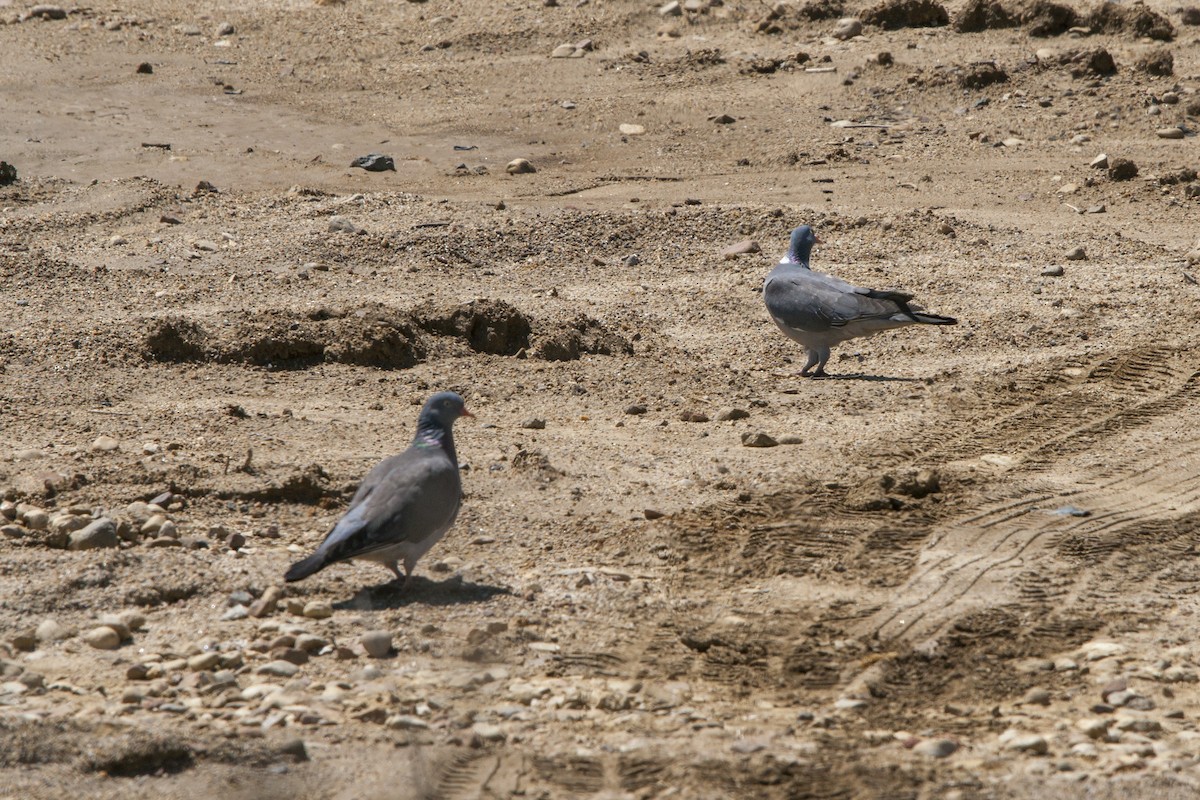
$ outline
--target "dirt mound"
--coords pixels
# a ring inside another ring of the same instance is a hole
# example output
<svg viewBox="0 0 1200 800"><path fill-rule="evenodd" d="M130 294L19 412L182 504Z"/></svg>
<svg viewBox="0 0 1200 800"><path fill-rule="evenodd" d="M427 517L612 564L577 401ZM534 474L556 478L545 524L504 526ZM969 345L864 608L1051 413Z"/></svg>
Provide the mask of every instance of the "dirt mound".
<svg viewBox="0 0 1200 800"><path fill-rule="evenodd" d="M1076 78L1091 77L1104 77L1116 74L1117 66L1111 54L1105 48L1097 47L1078 51L1071 51L1064 54L1060 59L1060 63L1069 67L1071 75Z"/></svg>
<svg viewBox="0 0 1200 800"><path fill-rule="evenodd" d="M614 355L618 354L629 355L633 353L633 347L627 340L607 330L599 321L581 314L574 319L539 335L534 350L534 356L550 361L564 361L577 360L584 354Z"/></svg>
<svg viewBox="0 0 1200 800"><path fill-rule="evenodd" d="M963 33L972 33L995 29L1000 29L1016 27L1020 25L1020 19L1008 10L1004 5L996 0L968 0L967 4L954 16L953 27L956 32Z"/></svg>
<svg viewBox="0 0 1200 800"><path fill-rule="evenodd" d="M1146 53L1139 57L1135 65L1139 70L1148 74L1158 76L1171 76L1174 72L1174 60L1172 52L1165 48L1157 48Z"/></svg>
<svg viewBox="0 0 1200 800"><path fill-rule="evenodd" d="M944 6L934 0L883 0L860 15L864 24L874 25L889 30L918 27L937 27L949 24L949 16Z"/></svg>
<svg viewBox="0 0 1200 800"><path fill-rule="evenodd" d="M208 340L208 335L200 325L192 320L174 317L150 321L143 338L144 354L149 359L167 362L199 361L205 359L205 346Z"/></svg>
<svg viewBox="0 0 1200 800"><path fill-rule="evenodd" d="M419 316L419 323L429 332L445 336L454 336L464 339L475 352L499 355L513 355L529 347L531 324L528 318L517 308L502 301L487 299L480 299L448 310L426 312Z"/></svg>
<svg viewBox="0 0 1200 800"><path fill-rule="evenodd" d="M800 18L810 21L821 21L831 19L837 19L845 16L846 8L844 0L808 0L797 9L796 13Z"/></svg>
<svg viewBox="0 0 1200 800"><path fill-rule="evenodd" d="M962 33L974 33L986 30L1011 28L1026 25L1030 35L1041 37L1058 35L1079 24L1079 16L1072 8L1045 0L1034 0L1005 4L997 0L970 0L955 17L953 24L955 30Z"/></svg>
<svg viewBox="0 0 1200 800"><path fill-rule="evenodd" d="M1103 2L1092 11L1085 19L1085 23L1095 32L1115 34L1129 34L1136 37L1144 37L1169 42L1174 36L1174 29L1170 22L1163 16L1142 5L1123 6L1112 2Z"/></svg>
<svg viewBox="0 0 1200 800"><path fill-rule="evenodd" d="M1010 76L1005 71L993 62L981 62L969 66L958 78L958 85L965 89L979 89L993 84L1007 82Z"/></svg>

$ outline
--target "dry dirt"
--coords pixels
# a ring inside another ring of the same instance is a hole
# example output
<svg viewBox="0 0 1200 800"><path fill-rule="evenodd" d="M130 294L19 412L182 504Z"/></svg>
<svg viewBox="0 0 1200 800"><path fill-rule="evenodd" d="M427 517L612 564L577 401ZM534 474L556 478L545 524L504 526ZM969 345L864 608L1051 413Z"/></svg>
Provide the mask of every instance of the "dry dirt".
<svg viewBox="0 0 1200 800"><path fill-rule="evenodd" d="M0 490L9 502L0 547L0 797L817 798L1193 797L1200 780L1200 568L1200 343L1196 265L1200 33L1194 8L950 2L945 26L935 4L696 2L674 17L652 2L511 0L188 3L139 0L66 8L65 19L25 18L31 6L0 0L0 155L19 176L0 191ZM338 565L287 589L275 612L238 619L227 610L280 586L285 566L319 542L370 465L407 445L420 401L442 388L458 389L478 417L456 426L466 497L458 524L424 560L405 594L374 564ZM823 381L796 377L804 354L769 324L759 285L799 223L818 228L814 266L867 286L904 288L958 327L910 329L840 346ZM124 525L118 549L63 550L68 530L106 514ZM82 638L104 614L145 618L117 650L94 649ZM139 535L147 501L165 493L171 530ZM1088 165L1100 152L1136 163L1137 177L1122 182ZM370 629L393 634L392 656L370 660L358 641ZM368 152L391 155L396 171L369 172L347 166ZM831 38L838 16L874 20L849 41ZM262 666L309 656L292 677L260 674ZM753 432L790 442L770 449L742 446ZM763 251L726 258L722 249L749 238ZM333 606L324 620L294 613L315 600ZM578 58L549 58L558 45L587 41ZM529 159L536 173L507 174L514 158ZM1183 125L1184 139L1159 138L1157 129Z"/></svg>

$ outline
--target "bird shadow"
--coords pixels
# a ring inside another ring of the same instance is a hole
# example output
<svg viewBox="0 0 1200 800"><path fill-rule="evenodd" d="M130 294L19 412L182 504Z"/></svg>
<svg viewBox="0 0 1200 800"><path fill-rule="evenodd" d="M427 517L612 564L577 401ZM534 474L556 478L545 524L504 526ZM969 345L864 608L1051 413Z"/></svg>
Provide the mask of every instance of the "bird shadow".
<svg viewBox="0 0 1200 800"><path fill-rule="evenodd" d="M507 587L465 581L461 575L455 575L443 581L435 581L419 576L413 576L404 587L398 580L362 588L353 597L333 604L336 609L367 611L372 610L397 609L412 605L442 606L463 605L482 603L500 595L512 595L512 590Z"/></svg>

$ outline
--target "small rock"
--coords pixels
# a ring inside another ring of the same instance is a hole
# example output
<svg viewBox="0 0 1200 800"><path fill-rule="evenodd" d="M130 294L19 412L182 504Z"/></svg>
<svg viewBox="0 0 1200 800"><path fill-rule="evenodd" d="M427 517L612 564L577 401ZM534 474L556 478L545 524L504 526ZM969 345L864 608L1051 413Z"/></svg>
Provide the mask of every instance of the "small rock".
<svg viewBox="0 0 1200 800"><path fill-rule="evenodd" d="M198 672L211 670L219 664L221 656L218 652L210 651L192 657L188 659L187 664L189 670Z"/></svg>
<svg viewBox="0 0 1200 800"><path fill-rule="evenodd" d="M90 446L91 451L96 452L111 452L119 449L119 442L115 439L109 436L102 435L96 438Z"/></svg>
<svg viewBox="0 0 1200 800"><path fill-rule="evenodd" d="M275 660L262 665L255 670L256 674L283 677L291 677L297 674L300 668L297 665L285 660Z"/></svg>
<svg viewBox="0 0 1200 800"><path fill-rule="evenodd" d="M1069 261L1081 261L1087 258L1085 249L1081 246L1078 246L1073 248L1064 255L1065 259Z"/></svg>
<svg viewBox="0 0 1200 800"><path fill-rule="evenodd" d="M387 718L385 722L385 726L393 729L402 730L424 730L429 728L429 724L419 717L411 715L394 715Z"/></svg>
<svg viewBox="0 0 1200 800"><path fill-rule="evenodd" d="M717 413L716 418L719 421L726 421L739 420L749 418L750 414L747 410L734 407L723 409Z"/></svg>
<svg viewBox="0 0 1200 800"><path fill-rule="evenodd" d="M384 658L391 653L393 646L392 635L386 631L376 630L363 633L359 640L370 658Z"/></svg>
<svg viewBox="0 0 1200 800"><path fill-rule="evenodd" d="M1156 134L1159 138L1176 140L1177 139L1183 139L1185 135L1185 131L1181 128L1177 126L1173 126L1156 130Z"/></svg>
<svg viewBox="0 0 1200 800"><path fill-rule="evenodd" d="M277 586L272 586L263 592L262 596L250 605L248 611L249 616L259 618L270 615L276 610L279 599L282 597L282 590Z"/></svg>
<svg viewBox="0 0 1200 800"><path fill-rule="evenodd" d="M303 606L303 616L312 619L325 619L331 617L333 614L332 606L327 601L311 601Z"/></svg>
<svg viewBox="0 0 1200 800"><path fill-rule="evenodd" d="M680 421L694 423L702 423L710 421L709 417L703 413L691 410L684 410L679 416Z"/></svg>
<svg viewBox="0 0 1200 800"><path fill-rule="evenodd" d="M76 551L83 550L118 547L119 541L117 534L116 525L110 518L101 518L70 534L69 539L68 549Z"/></svg>
<svg viewBox="0 0 1200 800"><path fill-rule="evenodd" d="M683 14L681 4L676 0L671 0L659 8L659 14L663 16L679 16Z"/></svg>
<svg viewBox="0 0 1200 800"><path fill-rule="evenodd" d="M766 434L761 432L747 432L742 434L741 439L743 446L748 447L759 447L761 448L774 447L778 445L778 441Z"/></svg>
<svg viewBox="0 0 1200 800"><path fill-rule="evenodd" d="M372 153L354 159L349 166L352 168L360 168L370 172L396 171L394 161L391 156L376 153Z"/></svg>
<svg viewBox="0 0 1200 800"><path fill-rule="evenodd" d="M474 734L484 741L502 741L506 739L506 735L501 727L488 723L476 723L471 727Z"/></svg>
<svg viewBox="0 0 1200 800"><path fill-rule="evenodd" d="M233 35L236 31L235 26L229 22L220 23L216 29L215 34L217 38Z"/></svg>
<svg viewBox="0 0 1200 800"><path fill-rule="evenodd" d="M1065 271L1061 265L1053 265L1042 270L1040 274L1043 276L1052 277L1058 277L1064 275Z"/></svg>
<svg viewBox="0 0 1200 800"><path fill-rule="evenodd" d="M569 58L576 57L577 49L575 45L567 43L555 47L550 56L552 58Z"/></svg>
<svg viewBox="0 0 1200 800"><path fill-rule="evenodd" d="M529 160L522 158L517 158L509 162L506 166L506 172L511 175L535 173L536 169Z"/></svg>
<svg viewBox="0 0 1200 800"><path fill-rule="evenodd" d="M99 626L84 633L82 637L85 643L94 648L104 650L115 650L120 646L121 640L119 633L109 626Z"/></svg>
<svg viewBox="0 0 1200 800"><path fill-rule="evenodd" d="M787 434L778 438L778 443L781 445L799 445L804 443L803 437L793 434Z"/></svg>
<svg viewBox="0 0 1200 800"><path fill-rule="evenodd" d="M336 215L329 218L328 226L328 230L332 232L341 232L359 235L364 234L365 230L354 223L347 218L339 215Z"/></svg>
<svg viewBox="0 0 1200 800"><path fill-rule="evenodd" d="M1099 740L1106 737L1108 728L1108 721L1100 718L1085 718L1076 722L1076 728L1090 738Z"/></svg>
<svg viewBox="0 0 1200 800"><path fill-rule="evenodd" d="M1045 689L1039 688L1031 688L1024 696L1022 704L1040 705L1044 706L1049 705L1051 698L1050 692Z"/></svg>
<svg viewBox="0 0 1200 800"><path fill-rule="evenodd" d="M1044 754L1048 752L1048 744L1046 740L1043 736L1034 734L1016 736L1007 742L1007 749L1039 755Z"/></svg>
<svg viewBox="0 0 1200 800"><path fill-rule="evenodd" d="M1110 160L1108 171L1109 178L1114 181L1127 181L1132 179L1138 175L1138 168L1134 162L1128 159L1122 158L1116 158Z"/></svg>
<svg viewBox="0 0 1200 800"><path fill-rule="evenodd" d="M728 259L736 257L740 255L757 253L761 252L761 247L757 241L747 239L721 249L720 253L724 258Z"/></svg>
<svg viewBox="0 0 1200 800"><path fill-rule="evenodd" d="M639 124L623 123L619 125L620 134L632 136L641 135L645 133L645 127Z"/></svg>
<svg viewBox="0 0 1200 800"><path fill-rule="evenodd" d="M1108 170L1109 165L1109 159L1107 155L1102 152L1088 163L1091 168Z"/></svg>
<svg viewBox="0 0 1200 800"><path fill-rule="evenodd" d="M647 406L640 404L633 404L625 407L624 413L630 415L643 415L647 413Z"/></svg>
<svg viewBox="0 0 1200 800"><path fill-rule="evenodd" d="M524 429L540 430L545 429L546 423L544 419L536 418L532 418L525 420L521 423L520 427Z"/></svg>
<svg viewBox="0 0 1200 800"><path fill-rule="evenodd" d="M643 512L645 519L650 520L660 519L666 515L664 513L656 509L646 508Z"/></svg>
<svg viewBox="0 0 1200 800"><path fill-rule="evenodd" d="M863 24L857 17L846 17L838 20L831 35L835 38L841 40L846 40L854 37L860 35L863 29Z"/></svg>
<svg viewBox="0 0 1200 800"><path fill-rule="evenodd" d="M53 619L46 619L37 626L35 633L37 641L42 644L55 642L67 639L75 635L75 630L61 624Z"/></svg>
<svg viewBox="0 0 1200 800"><path fill-rule="evenodd" d="M720 114L709 117L709 119L716 124L725 125L736 123L736 118L728 114Z"/></svg>
<svg viewBox="0 0 1200 800"><path fill-rule="evenodd" d="M958 748L958 744L952 740L946 739L928 739L920 742L913 747L913 752L932 758L945 758L953 754Z"/></svg>

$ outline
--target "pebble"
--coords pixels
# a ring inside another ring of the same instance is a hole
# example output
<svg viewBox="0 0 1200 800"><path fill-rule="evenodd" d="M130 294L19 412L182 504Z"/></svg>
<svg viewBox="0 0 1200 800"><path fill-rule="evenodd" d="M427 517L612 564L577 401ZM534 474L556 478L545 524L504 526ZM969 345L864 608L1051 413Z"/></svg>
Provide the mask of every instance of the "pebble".
<svg viewBox="0 0 1200 800"><path fill-rule="evenodd" d="M863 29L863 24L857 17L846 17L838 20L831 35L835 38L843 41L854 37L860 35Z"/></svg>
<svg viewBox="0 0 1200 800"><path fill-rule="evenodd" d="M216 243L210 240L197 239L192 242L192 246L194 249L206 252L216 252L220 250L220 246Z"/></svg>
<svg viewBox="0 0 1200 800"><path fill-rule="evenodd" d="M1041 705L1045 706L1050 704L1051 699L1051 695L1048 690L1041 688L1031 688L1024 696L1022 703L1026 704Z"/></svg>
<svg viewBox="0 0 1200 800"><path fill-rule="evenodd" d="M1081 246L1077 246L1068 251L1064 256L1067 261L1079 261L1086 260L1087 257L1085 249Z"/></svg>
<svg viewBox="0 0 1200 800"><path fill-rule="evenodd" d="M1058 277L1063 275L1065 271L1061 265L1053 265L1042 270L1040 274L1043 276L1052 277Z"/></svg>
<svg viewBox="0 0 1200 800"><path fill-rule="evenodd" d="M226 21L218 25L215 32L217 38L232 35L236 32L235 26L231 23Z"/></svg>
<svg viewBox="0 0 1200 800"><path fill-rule="evenodd" d="M1137 176L1139 170L1136 164L1131 160L1123 158L1110 159L1108 170L1108 175L1111 180L1116 181L1127 181L1132 179Z"/></svg>
<svg viewBox="0 0 1200 800"><path fill-rule="evenodd" d="M352 168L360 168L371 172L396 171L393 158L387 155L375 153L372 153L365 156L358 157L353 160L349 166Z"/></svg>
<svg viewBox="0 0 1200 800"><path fill-rule="evenodd" d="M249 614L247 607L241 604L236 604L226 610L218 619L222 621L234 621L247 618Z"/></svg>
<svg viewBox="0 0 1200 800"><path fill-rule="evenodd" d="M129 627L119 618L115 615L107 614L102 616L97 620L98 624L112 628L118 635L123 643L132 639L132 635Z"/></svg>
<svg viewBox="0 0 1200 800"><path fill-rule="evenodd" d="M739 420L749 418L750 414L747 410L735 407L723 409L717 413L716 418L719 421L726 421Z"/></svg>
<svg viewBox="0 0 1200 800"><path fill-rule="evenodd" d="M50 643L60 641L71 637L75 635L75 630L61 624L53 619L46 619L37 626L35 633L37 641L41 643Z"/></svg>
<svg viewBox="0 0 1200 800"><path fill-rule="evenodd" d="M90 447L91 451L96 452L111 452L119 449L119 441L112 437L103 435L96 438L92 443Z"/></svg>
<svg viewBox="0 0 1200 800"><path fill-rule="evenodd" d="M1089 163L1089 167L1097 169L1107 169L1109 166L1109 159L1107 155L1102 153L1093 158Z"/></svg>
<svg viewBox="0 0 1200 800"><path fill-rule="evenodd" d="M1046 740L1043 736L1035 734L1018 735L1011 738L1006 744L1007 749L1039 755L1044 754L1048 752L1048 744Z"/></svg>
<svg viewBox="0 0 1200 800"><path fill-rule="evenodd" d="M120 235L112 235L108 240L108 246L113 247L119 246L127 244L127 239Z"/></svg>
<svg viewBox="0 0 1200 800"><path fill-rule="evenodd" d="M1183 139L1185 135L1185 131L1181 128L1176 126L1162 128L1157 130L1156 134L1159 138L1172 140Z"/></svg>
<svg viewBox="0 0 1200 800"><path fill-rule="evenodd" d="M188 659L187 664L189 670L198 672L211 670L218 665L221 659L221 655L214 651L210 651L192 657Z"/></svg>
<svg viewBox="0 0 1200 800"><path fill-rule="evenodd" d="M665 516L664 512L650 508L643 509L644 518L648 520L654 520L659 519Z"/></svg>
<svg viewBox="0 0 1200 800"><path fill-rule="evenodd" d="M384 658L391 653L393 646L392 636L389 632L381 630L372 630L361 635L360 642L370 658Z"/></svg>
<svg viewBox="0 0 1200 800"><path fill-rule="evenodd" d="M556 46L551 53L551 58L573 58L582 57L583 53L579 51L574 44L567 43Z"/></svg>
<svg viewBox="0 0 1200 800"><path fill-rule="evenodd" d="M332 232L342 232L360 235L365 233L366 231L345 217L338 215L330 217L328 224L328 230Z"/></svg>
<svg viewBox="0 0 1200 800"><path fill-rule="evenodd" d="M71 533L69 539L68 549L74 551L118 547L119 543L115 523L109 518L100 518L82 528Z"/></svg>
<svg viewBox="0 0 1200 800"><path fill-rule="evenodd" d="M304 605L302 613L305 617L313 619L325 619L331 617L333 614L332 606L327 601L311 601Z"/></svg>
<svg viewBox="0 0 1200 800"><path fill-rule="evenodd" d="M644 134L646 129L643 125L628 123L623 123L619 125L619 131L624 135L628 135L632 136Z"/></svg>
<svg viewBox="0 0 1200 800"><path fill-rule="evenodd" d="M662 16L679 16L683 14L681 4L676 0L671 0L659 8L659 14Z"/></svg>
<svg viewBox="0 0 1200 800"><path fill-rule="evenodd" d="M761 448L774 447L778 445L778 441L766 434L761 432L748 432L741 435L741 441L744 447L756 447Z"/></svg>
<svg viewBox="0 0 1200 800"><path fill-rule="evenodd" d="M481 739L485 741L502 741L506 739L506 735L500 726L488 723L475 723L472 727L473 733Z"/></svg>
<svg viewBox="0 0 1200 800"><path fill-rule="evenodd" d="M624 413L628 415L643 415L647 413L647 406L640 404L633 404L628 406L624 409Z"/></svg>
<svg viewBox="0 0 1200 800"><path fill-rule="evenodd" d="M694 423L702 423L710 421L709 417L703 413L692 410L685 410L679 414L680 421Z"/></svg>
<svg viewBox="0 0 1200 800"><path fill-rule="evenodd" d="M536 169L532 163L528 160L523 158L517 158L509 162L506 166L506 172L511 175L535 173Z"/></svg>
<svg viewBox="0 0 1200 800"><path fill-rule="evenodd" d="M914 752L927 757L934 758L946 758L958 750L958 743L948 739L930 739L921 741L912 748Z"/></svg>
<svg viewBox="0 0 1200 800"><path fill-rule="evenodd" d="M277 586L271 586L263 592L262 596L257 600L251 603L248 610L249 615L256 618L260 618L272 614L276 610L279 599L282 597L282 590Z"/></svg>
<svg viewBox="0 0 1200 800"><path fill-rule="evenodd" d="M82 637L85 643L94 648L104 650L115 650L121 645L121 638L119 633L109 626L99 626L84 633Z"/></svg>
<svg viewBox="0 0 1200 800"><path fill-rule="evenodd" d="M1125 653L1126 649L1123 645L1111 642L1097 641L1092 641L1081 646L1078 652L1080 657L1086 661L1096 661L1115 656L1120 655Z"/></svg>
<svg viewBox="0 0 1200 800"><path fill-rule="evenodd" d="M1084 718L1076 722L1075 727L1091 739L1104 739L1107 735L1108 725L1108 721L1100 718Z"/></svg>
<svg viewBox="0 0 1200 800"><path fill-rule="evenodd" d="M783 445L796 445L803 444L804 442L803 438L794 434L787 434L778 438L778 444Z"/></svg>
<svg viewBox="0 0 1200 800"><path fill-rule="evenodd" d="M30 509L25 511L22 515L23 520L26 527L32 530L39 531L48 530L50 515L42 509Z"/></svg>
<svg viewBox="0 0 1200 800"><path fill-rule="evenodd" d="M275 660L262 665L255 670L256 674L283 677L292 677L300 670L297 665L285 660Z"/></svg>
<svg viewBox="0 0 1200 800"><path fill-rule="evenodd" d="M429 728L429 724L425 721L416 716L408 715L394 715L386 719L385 726L393 729L404 730L423 730Z"/></svg>
<svg viewBox="0 0 1200 800"><path fill-rule="evenodd" d="M540 430L545 429L546 423L544 419L538 418L531 418L523 421L519 426L524 429Z"/></svg>
<svg viewBox="0 0 1200 800"><path fill-rule="evenodd" d="M720 253L723 258L728 259L735 258L740 255L757 253L761 252L761 246L755 240L746 239L723 248Z"/></svg>

